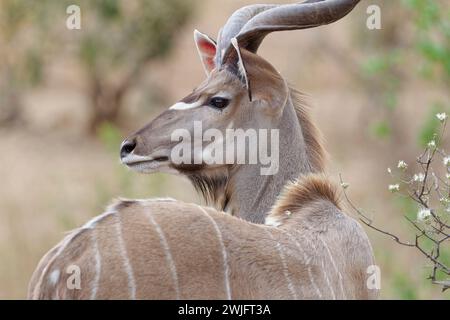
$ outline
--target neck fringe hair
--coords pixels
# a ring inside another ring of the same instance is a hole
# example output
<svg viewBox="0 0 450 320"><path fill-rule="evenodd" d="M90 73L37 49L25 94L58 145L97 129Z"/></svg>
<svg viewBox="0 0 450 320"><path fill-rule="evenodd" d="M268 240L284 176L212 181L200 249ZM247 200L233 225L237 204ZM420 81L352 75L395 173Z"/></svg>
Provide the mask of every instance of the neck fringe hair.
<svg viewBox="0 0 450 320"><path fill-rule="evenodd" d="M306 146L306 153L313 173L319 173L324 171L325 165L326 153L322 143L322 136L319 130L312 121L309 113L310 107L306 100L306 95L295 89L290 86L290 92L292 103L298 119Z"/></svg>
<svg viewBox="0 0 450 320"><path fill-rule="evenodd" d="M268 220L280 222L287 218L286 212L297 213L307 206L319 201L328 201L341 210L340 201L336 186L326 177L322 174L308 174L298 179L297 181L289 183L284 189L267 218Z"/></svg>
<svg viewBox="0 0 450 320"><path fill-rule="evenodd" d="M231 195L228 190L229 178L227 175L210 175L199 173L195 173L188 176L196 191L201 194L205 201L209 205L213 205L221 210L225 210L230 199Z"/></svg>

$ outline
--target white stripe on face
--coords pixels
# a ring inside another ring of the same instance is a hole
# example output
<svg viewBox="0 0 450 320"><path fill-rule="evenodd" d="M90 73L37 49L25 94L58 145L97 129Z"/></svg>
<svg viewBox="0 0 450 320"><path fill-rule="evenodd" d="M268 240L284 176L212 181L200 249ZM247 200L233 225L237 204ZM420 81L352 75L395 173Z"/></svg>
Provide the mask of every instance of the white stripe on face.
<svg viewBox="0 0 450 320"><path fill-rule="evenodd" d="M186 110L193 109L199 107L200 107L203 105L199 102L197 101L193 103L188 104L190 103L179 102L175 104L168 109L172 110Z"/></svg>

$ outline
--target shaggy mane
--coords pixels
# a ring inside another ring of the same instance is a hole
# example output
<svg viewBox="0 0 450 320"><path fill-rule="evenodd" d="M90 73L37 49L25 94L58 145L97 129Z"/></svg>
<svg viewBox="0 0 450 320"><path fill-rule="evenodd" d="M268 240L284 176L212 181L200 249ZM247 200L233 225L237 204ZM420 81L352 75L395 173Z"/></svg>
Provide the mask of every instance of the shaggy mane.
<svg viewBox="0 0 450 320"><path fill-rule="evenodd" d="M324 176L321 174L310 174L298 179L297 181L289 183L284 189L267 218L268 221L282 221L287 212L293 213L299 211L307 205L317 201L329 201L338 208L341 209L336 186L332 183Z"/></svg>
<svg viewBox="0 0 450 320"><path fill-rule="evenodd" d="M206 174L193 174L188 175L189 179L197 192L201 194L208 205L214 205L224 212L230 199L228 188L229 178L223 174L219 176L215 175L210 176Z"/></svg>
<svg viewBox="0 0 450 320"><path fill-rule="evenodd" d="M313 172L324 172L326 153L322 144L322 136L316 125L312 121L309 112L310 107L306 101L304 94L294 88L290 87L291 98L303 135L307 150L308 160L312 167Z"/></svg>

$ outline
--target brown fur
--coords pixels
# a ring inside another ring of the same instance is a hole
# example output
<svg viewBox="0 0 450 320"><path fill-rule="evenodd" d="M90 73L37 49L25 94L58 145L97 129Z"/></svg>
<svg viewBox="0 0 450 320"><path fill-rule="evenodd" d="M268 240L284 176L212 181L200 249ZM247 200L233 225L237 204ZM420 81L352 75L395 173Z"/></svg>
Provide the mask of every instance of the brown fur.
<svg viewBox="0 0 450 320"><path fill-rule="evenodd" d="M287 83L271 64L263 58L242 48L241 55L245 70L232 69L238 65L231 62L211 72L206 80L190 94L180 101L186 103L199 102L203 106L187 110L168 109L126 140L137 143L133 154L141 157L166 156L167 163L144 173L163 172L169 168L171 173L177 172L189 178L195 188L203 197L206 203L253 222L262 223L285 184L299 175L314 172L322 172L324 168L324 153L318 131L310 119L307 106L302 95L290 87ZM278 129L280 134L279 154L282 158L278 172L271 176L262 177L259 170L263 165L229 164L216 165L200 164L177 164L172 162L170 152L178 142L169 140L173 130L183 128L193 133L192 122L202 120L203 130L214 128L224 133L228 125L232 123L234 128L245 129ZM227 93L231 99L229 106L219 113L206 104L214 96L221 92ZM252 91L252 100L249 100L248 91ZM247 77L242 76L242 72L246 73ZM241 78L249 79L248 83Z"/></svg>
<svg viewBox="0 0 450 320"><path fill-rule="evenodd" d="M247 88L237 85L240 70L234 62L225 63L232 74L215 70L203 85L181 101L188 103L207 98L221 90L228 89L238 97L248 96L251 105L235 98L234 107L248 112L249 107L271 117L271 125L284 129L283 143L284 159L283 174L262 179L253 171L253 167L226 168L227 175L201 166L182 167L179 171L189 176L197 190L208 200L220 203L222 210L230 203L243 220L206 207L174 201L122 201L111 207L106 215L71 233L41 260L30 282L29 299L120 299L127 298L150 299L337 299L362 299L375 298L378 292L369 290L366 285L366 270L373 262L372 250L363 229L353 220L340 212L335 190L323 177L308 175L287 187L268 218L283 225L277 228L252 222L262 222L274 200L285 183L299 174L323 171L324 153L317 130L311 122L301 96L292 90L269 63L255 54L258 44L241 50ZM136 144L134 155L148 158L156 149L169 150L170 144L165 139L173 128L200 118L210 120L209 126L226 125L228 119L206 116L204 107L196 110L180 111L168 110L129 139ZM74 264L82 268L82 288L78 290L68 289L66 267ZM232 119L242 120L251 115L245 113Z"/></svg>
<svg viewBox="0 0 450 320"><path fill-rule="evenodd" d="M195 189L195 190L201 194L208 205L214 205L221 210L225 210L227 204L229 200L229 193L226 191L229 183L229 179L227 175L209 175L199 172L200 173L189 174L188 177Z"/></svg>
<svg viewBox="0 0 450 320"><path fill-rule="evenodd" d="M335 186L324 176L320 174L311 174L300 178L296 181L287 185L275 204L273 210L268 217L285 216L287 211L292 212L300 211L304 206L308 205L312 202L326 200L330 202L335 206L340 209L340 201Z"/></svg>
<svg viewBox="0 0 450 320"><path fill-rule="evenodd" d="M312 172L323 172L325 168L326 153L322 143L322 137L320 131L312 121L309 112L309 107L305 100L305 95L292 87L290 89L291 97L302 131L306 146L307 146L307 152L309 161L312 166Z"/></svg>
<svg viewBox="0 0 450 320"><path fill-rule="evenodd" d="M124 201L110 207L107 215L102 217L95 223L72 232L40 262L30 282L29 299L177 299L304 299L362 299L375 298L378 292L366 288L366 268L374 263L369 242L360 226L352 219L342 214L333 204L336 199L331 187L322 178L310 176L303 183L288 188L287 195L293 201L300 201L299 205L290 207L293 211L290 222L280 228L250 223L207 207L170 200ZM81 290L67 288L67 267L74 264L81 268ZM56 269L62 273L55 283L51 282L51 275ZM160 233L165 237L166 248L161 241ZM100 257L100 266L96 261L95 257ZM279 207L273 212L282 212ZM150 222L152 218L158 228ZM120 250L122 241L124 252Z"/></svg>

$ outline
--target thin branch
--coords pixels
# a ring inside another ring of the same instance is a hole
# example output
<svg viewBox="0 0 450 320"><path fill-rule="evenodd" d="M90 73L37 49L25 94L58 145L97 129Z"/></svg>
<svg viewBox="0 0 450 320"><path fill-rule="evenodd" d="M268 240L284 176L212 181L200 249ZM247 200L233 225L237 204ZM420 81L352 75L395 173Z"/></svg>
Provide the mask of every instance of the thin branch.
<svg viewBox="0 0 450 320"><path fill-rule="evenodd" d="M431 167L438 155L444 158L447 156L444 150L439 149L446 127L446 121L444 121L440 135L435 136L433 145L428 145L423 152L416 160L417 164L422 170L423 177L420 179L413 178L409 179L400 177L399 180L403 185L409 186L407 194L396 193L402 196L407 197L418 204L422 211L418 219L423 221L423 225L405 215L404 218L414 227L416 231L414 242L403 241L395 234L375 225L372 219L367 216L363 211L355 206L348 196L341 174L339 176L345 198L352 210L356 212L357 216L362 223L374 230L393 239L398 244L412 248L416 248L424 257L432 263L432 270L429 278L433 284L440 285L444 291L450 288L450 280L437 280L438 272L442 272L443 274L450 275L450 268L443 261L441 255L442 245L450 239L448 219L437 213L437 209L431 207L433 199L438 198L442 206L448 205L446 201L440 200L448 198L442 192L441 186L444 186L450 198L450 184L447 179L440 178ZM427 240L431 242L432 246L429 250L422 247L422 242ZM388 170L390 175L394 176L391 170ZM447 174L450 173L450 169L447 169Z"/></svg>

